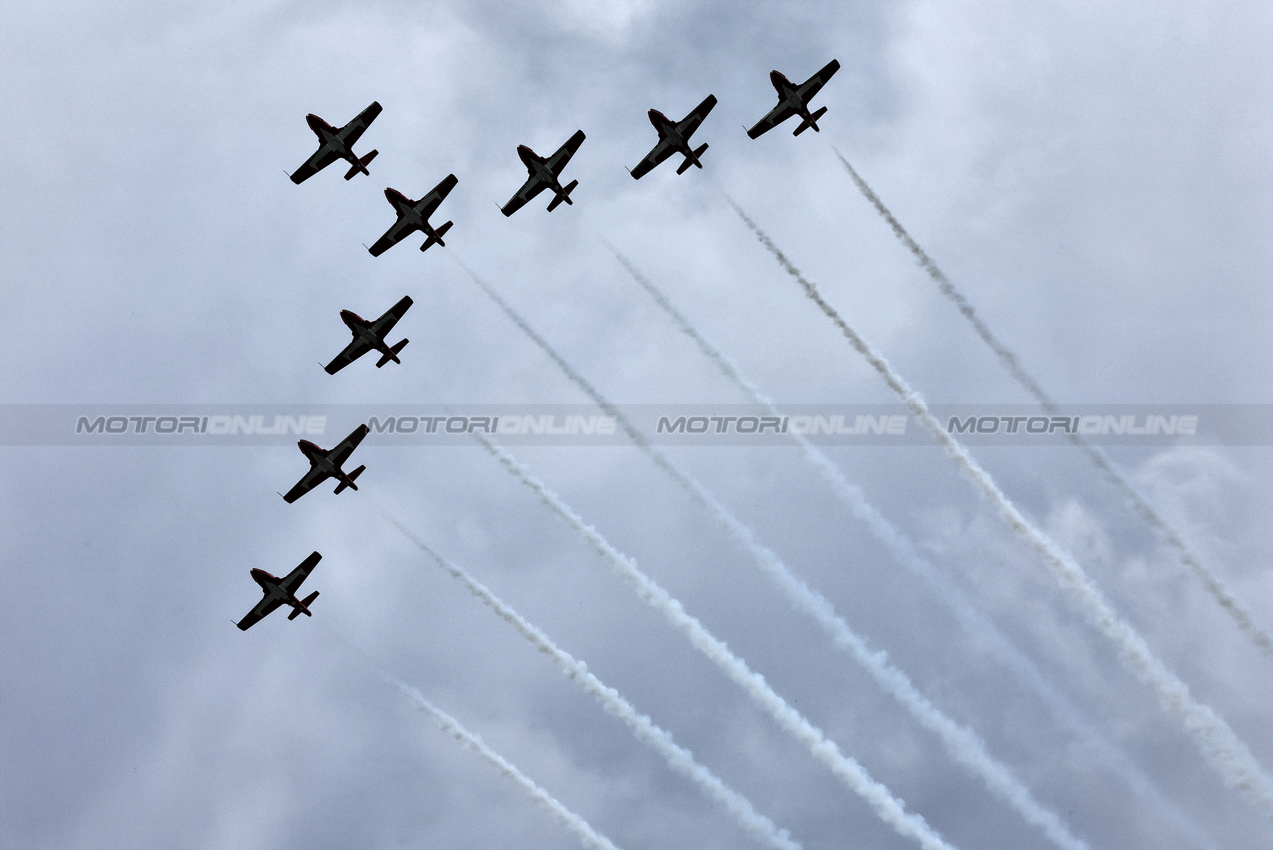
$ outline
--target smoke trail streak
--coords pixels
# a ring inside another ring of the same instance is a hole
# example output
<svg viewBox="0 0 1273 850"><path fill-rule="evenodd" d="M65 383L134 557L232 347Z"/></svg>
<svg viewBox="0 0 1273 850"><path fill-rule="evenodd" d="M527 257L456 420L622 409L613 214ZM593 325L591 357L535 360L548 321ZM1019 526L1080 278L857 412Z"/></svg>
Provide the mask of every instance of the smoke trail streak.
<svg viewBox="0 0 1273 850"><path fill-rule="evenodd" d="M467 272L495 303L554 360L566 376L615 419L639 448L694 499L704 506L756 559L762 570L781 588L796 607L813 617L829 636L836 647L847 652L888 693L898 701L918 723L939 737L950 756L980 777L988 789L1011 805L1027 822L1039 828L1062 850L1084 850L1086 844L1075 837L1057 815L1042 806L1010 770L990 756L979 736L941 712L916 689L905 673L888 663L886 653L875 651L836 613L831 603L791 572L773 551L760 544L752 529L739 520L705 488L670 462L635 425L584 379L547 342L482 279L465 266Z"/></svg>
<svg viewBox="0 0 1273 850"><path fill-rule="evenodd" d="M912 838L927 850L954 849L933 830L920 815L906 811L904 803L878 782L853 758L843 754L835 743L778 695L765 680L709 631L663 588L640 570L633 559L620 552L514 458L484 435L473 432L486 450L566 522L616 569L642 599L662 613L672 625L686 635L692 644L742 688L786 730L807 745L812 755L827 767L902 836Z"/></svg>
<svg viewBox="0 0 1273 850"><path fill-rule="evenodd" d="M414 702L420 710L431 717L441 730L458 741L465 747L473 750L505 776L509 777L543 808L577 837L585 846L594 850L619 850L608 838L597 831L582 817L568 809L544 789L484 743L480 737L466 729L458 721L426 699L418 689L408 686L375 664L360 649L327 627L328 632L354 654L358 656L381 678Z"/></svg>
<svg viewBox="0 0 1273 850"><path fill-rule="evenodd" d="M1046 678L1036 664L993 622L971 603L963 592L916 550L912 542L869 502L860 488L850 482L834 463L802 434L787 432L849 510L889 549L895 559L923 582L950 609L967 633L988 643L1006 665L1035 692L1051 711L1074 731L1089 751L1123 777L1135 792L1152 803L1191 843L1212 850L1219 849L1191 818L1165 796L1136 764L1088 723L1080 709ZM780 415L775 403L750 381L730 358L710 343L657 286L642 274L631 261L606 240L601 239L635 282L642 287L727 378L759 405L764 406L771 415Z"/></svg>
<svg viewBox="0 0 1273 850"><path fill-rule="evenodd" d="M758 813L749 801L695 759L692 753L676 743L670 733L654 724L650 718L640 713L617 691L601 682L584 664L557 646L549 637L501 600L487 587L423 542L388 511L381 507L381 514L419 549L431 558L447 573L465 585L471 593L558 665L562 673L598 700L607 711L625 723L641 741L659 753L674 771L696 783L709 797L725 807L740 825L755 837L780 850L800 850L801 845L793 840L785 829L780 829L768 818Z"/></svg>
<svg viewBox="0 0 1273 850"><path fill-rule="evenodd" d="M1098 629L1116 645L1123 660L1137 677L1155 691L1162 706L1179 717L1202 753L1229 787L1239 789L1262 810L1266 817L1273 821L1273 783L1232 729L1211 707L1197 701L1184 683L1151 650L1145 640L1113 608L1075 560L1055 542L1026 519L961 443L943 429L920 396L852 329L770 239L728 195L724 195L734 210L784 268L902 400L989 502L994 505L1011 530L1041 554L1061 587L1072 594Z"/></svg>
<svg viewBox="0 0 1273 850"><path fill-rule="evenodd" d="M1179 560L1202 582L1206 589L1265 655L1273 656L1273 638L1255 623L1249 611L1236 598L1223 580L1194 553L1175 529L1124 476L1119 473L1105 453L1076 434L1067 434L1070 441L1080 448L1135 512L1177 552ZM1018 356L995 336L964 296L909 234L842 154L833 147L834 152L860 191L890 226L896 236L912 254L923 269L937 284L942 294L952 302L971 324L977 334L1016 381L1032 395L1048 413L1059 413L1055 403L1020 363Z"/></svg>
<svg viewBox="0 0 1273 850"><path fill-rule="evenodd" d="M888 693L898 701L918 723L938 736L950 756L980 777L988 789L1011 805L1028 823L1042 829L1052 842L1065 850L1083 850L1087 845L1073 835L1057 815L1044 807L1006 766L992 758L977 734L949 718L920 693L906 674L888 662L886 653L874 650L838 615L830 602L795 575L772 550L760 544L751 528L740 521L696 481L681 471L629 420L582 377L488 285L465 266L470 275L495 303L554 360L566 375L620 424L641 451L663 470L753 554L762 570L781 588L796 607L813 617L828 635L837 648L848 653Z"/></svg>

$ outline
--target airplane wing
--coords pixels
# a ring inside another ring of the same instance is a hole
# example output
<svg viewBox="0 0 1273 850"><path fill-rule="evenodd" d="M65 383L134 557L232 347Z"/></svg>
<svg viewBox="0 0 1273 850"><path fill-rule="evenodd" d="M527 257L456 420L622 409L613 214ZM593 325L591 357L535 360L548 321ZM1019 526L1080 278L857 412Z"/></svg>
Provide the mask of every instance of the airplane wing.
<svg viewBox="0 0 1273 850"><path fill-rule="evenodd" d="M272 612L282 604L281 600L265 596L236 624L240 630L246 630Z"/></svg>
<svg viewBox="0 0 1273 850"><path fill-rule="evenodd" d="M309 470L296 485L283 496L286 502L292 503L327 479L329 475L312 465Z"/></svg>
<svg viewBox="0 0 1273 850"><path fill-rule="evenodd" d="M315 550L280 582L281 586L289 592L295 594L301 585L321 559L321 554Z"/></svg>
<svg viewBox="0 0 1273 850"><path fill-rule="evenodd" d="M559 175L585 139L585 133L579 129L575 134L554 153L547 161L547 165L554 175Z"/></svg>
<svg viewBox="0 0 1273 850"><path fill-rule="evenodd" d="M338 154L322 146L299 168L290 177L294 183L300 184L340 158Z"/></svg>
<svg viewBox="0 0 1273 850"><path fill-rule="evenodd" d="M374 100L367 108L342 128L340 132L344 133L345 144L351 148L358 140L363 133L380 113L383 107Z"/></svg>
<svg viewBox="0 0 1273 850"><path fill-rule="evenodd" d="M370 345L364 341L360 337L356 337L328 364L324 367L326 372L333 375L372 349Z"/></svg>
<svg viewBox="0 0 1273 850"><path fill-rule="evenodd" d="M784 100L747 131L748 137L755 139L794 115L798 114L796 109Z"/></svg>
<svg viewBox="0 0 1273 850"><path fill-rule="evenodd" d="M506 204L500 209L505 216L510 216L546 188L548 184L535 176L531 176Z"/></svg>
<svg viewBox="0 0 1273 850"><path fill-rule="evenodd" d="M678 124L678 129L686 140L698 128L717 103L717 98L710 94L697 106Z"/></svg>
<svg viewBox="0 0 1273 850"><path fill-rule="evenodd" d="M372 256L379 256L418 229L415 225L406 221L405 217L401 217L368 249Z"/></svg>
<svg viewBox="0 0 1273 850"><path fill-rule="evenodd" d="M410 296L405 296L371 324L371 331L375 334L382 337L388 334L396 323L407 311L413 302Z"/></svg>
<svg viewBox="0 0 1273 850"><path fill-rule="evenodd" d="M362 424L352 432L333 449L328 454L328 458L338 466L343 466L344 463L368 433L370 429L366 424Z"/></svg>
<svg viewBox="0 0 1273 850"><path fill-rule="evenodd" d="M838 61L833 59L814 75L798 87L797 93L806 104L834 74L840 67Z"/></svg>
<svg viewBox="0 0 1273 850"><path fill-rule="evenodd" d="M458 180L454 174L449 174L422 199L421 206L417 207L422 217L426 220L431 216L453 188L457 185Z"/></svg>
<svg viewBox="0 0 1273 850"><path fill-rule="evenodd" d="M630 172L634 179L639 179L650 172L658 165L670 157L676 151L670 140L660 139L653 148Z"/></svg>

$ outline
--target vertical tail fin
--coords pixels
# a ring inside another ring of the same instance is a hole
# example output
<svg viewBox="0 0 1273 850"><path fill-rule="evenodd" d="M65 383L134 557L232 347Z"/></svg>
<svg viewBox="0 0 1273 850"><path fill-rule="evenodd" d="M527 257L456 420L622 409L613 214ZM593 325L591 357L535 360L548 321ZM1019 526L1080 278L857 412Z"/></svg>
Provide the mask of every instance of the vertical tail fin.
<svg viewBox="0 0 1273 850"><path fill-rule="evenodd" d="M442 237L451 227L454 222L448 221L437 228L432 232L428 234L425 241L420 247L420 251L425 251L430 247L435 244L445 247Z"/></svg>
<svg viewBox="0 0 1273 850"><path fill-rule="evenodd" d="M701 169L703 167L699 158L708 149L709 145L705 143L698 148L695 149L688 155L677 169L677 174L683 174L692 165Z"/></svg>
<svg viewBox="0 0 1273 850"><path fill-rule="evenodd" d="M338 494L347 488L358 489L357 485L353 483L357 477L366 469L364 464L348 474L347 481L342 480L335 489L334 493Z"/></svg>
<svg viewBox="0 0 1273 850"><path fill-rule="evenodd" d="M293 620L303 612L306 616L312 616L311 612L308 610L308 606L319 596L319 591L314 591L304 599L300 601L301 607L294 608L288 615L288 620Z"/></svg>
<svg viewBox="0 0 1273 850"><path fill-rule="evenodd" d="M549 212L553 211L563 201L570 205L574 203L569 197L574 188L578 185L578 181L574 179L571 183L564 187L561 194L557 195L547 208Z"/></svg>
<svg viewBox="0 0 1273 850"><path fill-rule="evenodd" d="M354 164L344 176L344 179L348 181L357 173L370 174L366 166L378 155L378 150L373 150L361 158Z"/></svg>
<svg viewBox="0 0 1273 850"><path fill-rule="evenodd" d="M793 134L797 136L811 127L816 133L821 131L815 122L827 112L827 107L823 107L813 113L797 127Z"/></svg>
<svg viewBox="0 0 1273 850"><path fill-rule="evenodd" d="M397 355L407 344L409 340L404 338L403 340L390 348L388 352L381 357L376 364L377 368L382 367L391 361L400 364L400 360Z"/></svg>

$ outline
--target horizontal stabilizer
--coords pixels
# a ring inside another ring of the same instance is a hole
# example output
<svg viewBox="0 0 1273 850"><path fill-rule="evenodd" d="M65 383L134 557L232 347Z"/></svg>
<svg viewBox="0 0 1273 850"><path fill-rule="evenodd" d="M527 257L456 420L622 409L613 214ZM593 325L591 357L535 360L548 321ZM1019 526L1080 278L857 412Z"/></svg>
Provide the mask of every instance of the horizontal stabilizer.
<svg viewBox="0 0 1273 850"><path fill-rule="evenodd" d="M816 132L820 132L816 122L827 111L827 107L823 107L811 114L809 118L801 123L794 132L793 135L798 136L805 130L811 127Z"/></svg>
<svg viewBox="0 0 1273 850"><path fill-rule="evenodd" d="M358 489L357 485L353 483L357 478L365 469L365 465L362 465L348 474L347 481L342 480L335 489L334 493L338 494L347 488Z"/></svg>
<svg viewBox="0 0 1273 850"><path fill-rule="evenodd" d="M366 166L377 156L379 150L373 150L357 161L344 176L344 180L349 180L358 173L370 174Z"/></svg>
<svg viewBox="0 0 1273 850"><path fill-rule="evenodd" d="M708 148L708 144L705 143L688 155L677 169L677 174L683 174L692 165L701 169L702 165L699 158Z"/></svg>
<svg viewBox="0 0 1273 850"><path fill-rule="evenodd" d="M573 189L577 187L579 181L575 180L564 187L561 194L557 195L547 208L549 212L553 211L563 200L568 204L574 204L569 196Z"/></svg>
<svg viewBox="0 0 1273 850"><path fill-rule="evenodd" d="M434 232L429 234L424 242L420 247L421 252L425 251L430 247L435 244L445 247L442 237L452 227L453 221L448 221L435 229Z"/></svg>
<svg viewBox="0 0 1273 850"><path fill-rule="evenodd" d="M377 368L382 367L391 361L401 364L397 355L407 344L409 340L405 338L389 349L389 352L383 355L376 364Z"/></svg>
<svg viewBox="0 0 1273 850"><path fill-rule="evenodd" d="M311 612L308 610L308 606L319 596L319 591L314 591L301 601L301 607L294 608L288 615L288 620L293 620L303 612L307 616L312 616Z"/></svg>

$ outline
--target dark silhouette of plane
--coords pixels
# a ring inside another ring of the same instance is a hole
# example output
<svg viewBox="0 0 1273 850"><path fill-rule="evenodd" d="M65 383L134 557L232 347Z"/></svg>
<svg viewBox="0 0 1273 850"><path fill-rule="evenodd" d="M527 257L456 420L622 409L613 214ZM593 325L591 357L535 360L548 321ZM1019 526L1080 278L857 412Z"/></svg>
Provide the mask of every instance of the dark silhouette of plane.
<svg viewBox="0 0 1273 850"><path fill-rule="evenodd" d="M393 188L386 188L384 194L397 213L397 221L368 250L374 256L379 256L391 247L414 232L421 231L426 234L426 239L420 247L421 252L436 244L446 247L441 237L451 228L453 222L449 221L435 229L428 220L440 204L457 184L458 180L454 174L450 174L418 201L411 200Z"/></svg>
<svg viewBox="0 0 1273 850"><path fill-rule="evenodd" d="M319 596L319 592L315 591L302 600L297 599L296 592L322 557L318 551L314 551L305 560L286 576L281 579L263 570L256 568L251 569L251 577L261 586L264 596L236 625L242 630L246 630L285 603L293 608L287 617L290 621L303 613L307 616L312 616L308 606Z"/></svg>
<svg viewBox="0 0 1273 850"><path fill-rule="evenodd" d="M545 159L525 145L518 145L517 153L529 171L529 178L515 194L501 209L505 216L510 216L546 188L551 188L555 196L546 209L551 212L562 202L573 204L569 196L578 183L576 179L563 188L559 181L559 175L585 139L584 131L579 130L551 156Z"/></svg>
<svg viewBox="0 0 1273 850"><path fill-rule="evenodd" d="M379 153L375 149L361 158L356 157L352 149L362 134L382 110L381 104L373 102L351 121L339 129L335 128L316 115L308 114L305 119L320 141L319 149L289 178L295 183L299 184L339 159L347 160L352 166L344 176L344 180L350 180L356 173L369 174L367 166Z"/></svg>
<svg viewBox="0 0 1273 850"><path fill-rule="evenodd" d="M298 446L312 466L302 478L283 498L290 504L330 477L337 478L339 483L333 492L339 493L348 488L358 490L355 480L365 469L363 465L347 474L340 468L371 429L365 424L361 424L334 448L328 451L306 440L298 440Z"/></svg>
<svg viewBox="0 0 1273 850"><path fill-rule="evenodd" d="M658 133L659 140L652 150L629 172L634 179L639 179L675 153L682 153L686 157L676 170L679 175L683 173L692 165L702 169L700 157L708 148L706 142L696 149L690 147L689 138L717 103L715 96L710 94L680 122L673 122L656 109L649 109L648 117Z"/></svg>
<svg viewBox="0 0 1273 850"><path fill-rule="evenodd" d="M808 103L839 68L839 62L834 59L802 84L795 85L777 70L771 71L771 81L779 96L779 103L754 126L746 132L753 140L794 115L802 116L803 121L792 134L797 136L810 127L816 132L820 132L816 122L826 111L826 106L811 114Z"/></svg>
<svg viewBox="0 0 1273 850"><path fill-rule="evenodd" d="M387 344L386 337L396 323L413 303L409 296L405 296L375 321L368 321L349 310L341 310L340 316L355 338L325 368L328 374L334 374L371 350L378 350L383 354L376 365L378 369L389 362L401 363L397 355L409 342L405 338L391 347Z"/></svg>

